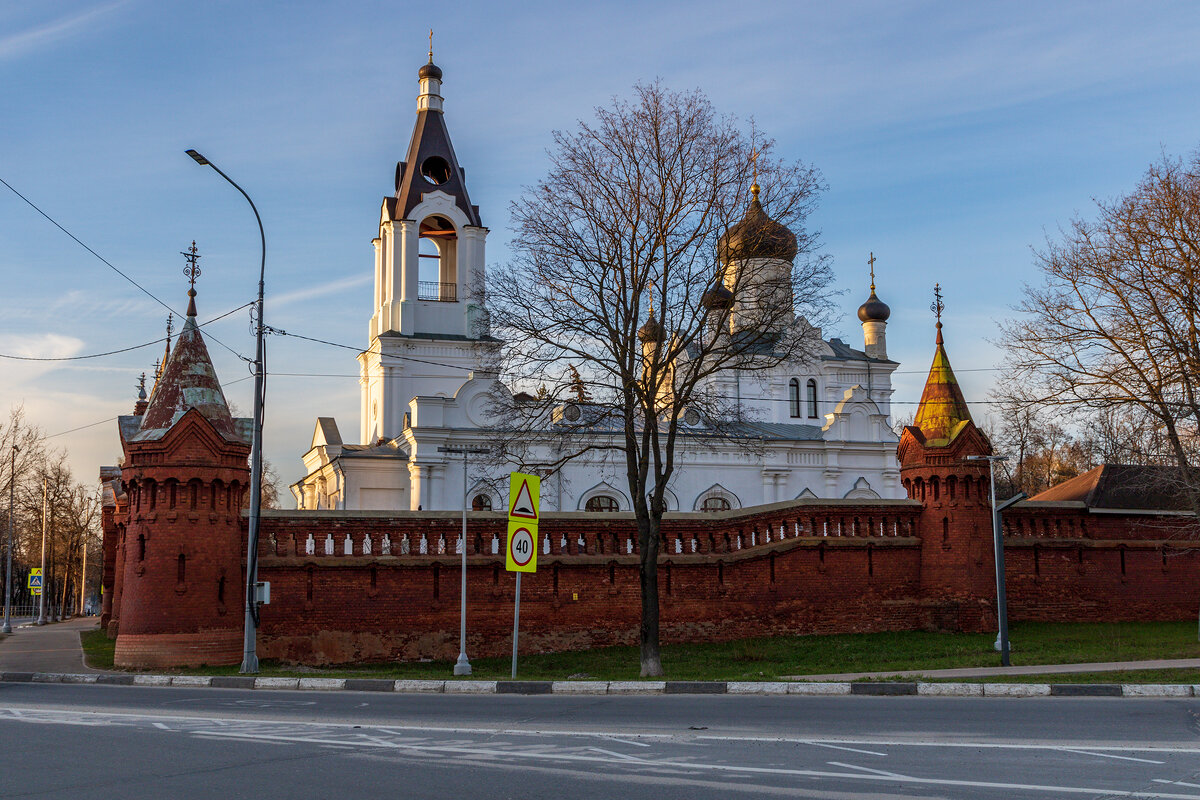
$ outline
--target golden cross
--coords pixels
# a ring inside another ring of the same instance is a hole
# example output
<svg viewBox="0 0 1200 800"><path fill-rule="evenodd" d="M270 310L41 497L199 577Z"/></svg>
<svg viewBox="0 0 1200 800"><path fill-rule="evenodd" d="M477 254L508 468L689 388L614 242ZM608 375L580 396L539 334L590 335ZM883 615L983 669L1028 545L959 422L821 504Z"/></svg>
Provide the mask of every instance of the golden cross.
<svg viewBox="0 0 1200 800"><path fill-rule="evenodd" d="M870 267L871 285L871 291L874 292L876 287L875 286L874 264L876 260L872 252L870 252L868 262Z"/></svg>
<svg viewBox="0 0 1200 800"><path fill-rule="evenodd" d="M433 29L431 28L429 32L429 60L432 64L433 46Z"/></svg>
<svg viewBox="0 0 1200 800"><path fill-rule="evenodd" d="M937 327L941 328L941 316L944 309L944 305L940 288L940 283L935 283L935 301L931 304L930 308L936 314L937 322Z"/></svg>

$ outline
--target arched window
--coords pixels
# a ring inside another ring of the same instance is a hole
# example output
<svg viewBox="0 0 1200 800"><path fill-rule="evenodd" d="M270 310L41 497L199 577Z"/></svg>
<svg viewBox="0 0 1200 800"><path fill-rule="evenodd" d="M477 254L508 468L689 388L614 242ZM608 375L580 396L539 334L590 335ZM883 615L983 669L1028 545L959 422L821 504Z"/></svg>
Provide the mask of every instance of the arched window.
<svg viewBox="0 0 1200 800"><path fill-rule="evenodd" d="M798 418L802 416L801 409L800 384L797 378L792 378L789 384L789 400L790 416L794 418Z"/></svg>
<svg viewBox="0 0 1200 800"><path fill-rule="evenodd" d="M592 512L615 512L619 511L619 505L616 499L607 495L596 495L587 500L585 506L585 511Z"/></svg>
<svg viewBox="0 0 1200 800"><path fill-rule="evenodd" d="M492 502L491 497L485 494L479 494L474 497L471 502L471 507L473 511L488 511L492 510Z"/></svg>
<svg viewBox="0 0 1200 800"><path fill-rule="evenodd" d="M457 302L457 237L453 224L442 216L432 216L422 222L419 231L418 299L447 302Z"/></svg>
<svg viewBox="0 0 1200 800"><path fill-rule="evenodd" d="M807 383L807 393L808 417L812 419L818 418L818 397L817 384L815 379L809 379Z"/></svg>
<svg viewBox="0 0 1200 800"><path fill-rule="evenodd" d="M700 510L706 512L718 512L731 510L731 504L726 498L718 496L704 498Z"/></svg>
<svg viewBox="0 0 1200 800"><path fill-rule="evenodd" d="M146 553L146 540L144 534L138 534L138 561L144 561Z"/></svg>

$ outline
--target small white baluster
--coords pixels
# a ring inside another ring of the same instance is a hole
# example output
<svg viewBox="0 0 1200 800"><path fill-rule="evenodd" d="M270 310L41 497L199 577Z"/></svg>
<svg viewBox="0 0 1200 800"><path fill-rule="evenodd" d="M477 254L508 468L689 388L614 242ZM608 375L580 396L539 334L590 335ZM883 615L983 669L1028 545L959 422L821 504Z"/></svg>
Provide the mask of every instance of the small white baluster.
<svg viewBox="0 0 1200 800"><path fill-rule="evenodd" d="M381 555L391 555L391 549L390 534L383 534L381 541Z"/></svg>
<svg viewBox="0 0 1200 800"><path fill-rule="evenodd" d="M370 535L365 535L362 544L362 551L364 555L370 555L372 551L372 545Z"/></svg>
<svg viewBox="0 0 1200 800"><path fill-rule="evenodd" d="M309 555L315 554L315 544L313 534L309 533L306 540L305 545L305 553Z"/></svg>
<svg viewBox="0 0 1200 800"><path fill-rule="evenodd" d="M633 543L631 539L627 537L626 542L626 554L633 554Z"/></svg>
<svg viewBox="0 0 1200 800"><path fill-rule="evenodd" d="M428 553L428 539L426 534L422 532L419 544L419 554L423 555Z"/></svg>
<svg viewBox="0 0 1200 800"><path fill-rule="evenodd" d="M674 544L674 552L679 555L682 551L682 544L680 539L676 537Z"/></svg>
<svg viewBox="0 0 1200 800"><path fill-rule="evenodd" d="M437 554L445 554L446 550L446 542L444 534L439 534L439 537L437 545Z"/></svg>
<svg viewBox="0 0 1200 800"><path fill-rule="evenodd" d="M694 536L692 537L690 545L692 554L698 551L698 539Z"/></svg>
<svg viewBox="0 0 1200 800"><path fill-rule="evenodd" d="M351 536L348 533L344 538L343 551L344 555L353 555L353 544Z"/></svg>
<svg viewBox="0 0 1200 800"><path fill-rule="evenodd" d="M402 555L410 554L411 548L410 540L407 535L403 535L401 542L401 546L400 550Z"/></svg>
<svg viewBox="0 0 1200 800"><path fill-rule="evenodd" d="M498 548L499 546L497 534L493 534L491 541L491 552L493 555L498 554Z"/></svg>

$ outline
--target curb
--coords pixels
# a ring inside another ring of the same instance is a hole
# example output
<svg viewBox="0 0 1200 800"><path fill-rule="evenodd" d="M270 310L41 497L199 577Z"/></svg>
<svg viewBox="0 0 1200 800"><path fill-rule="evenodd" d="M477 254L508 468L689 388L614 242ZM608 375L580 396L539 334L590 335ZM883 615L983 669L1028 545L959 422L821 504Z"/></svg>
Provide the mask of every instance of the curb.
<svg viewBox="0 0 1200 800"><path fill-rule="evenodd" d="M830 696L895 696L1008 698L1047 697L1200 698L1200 684L1049 684L1027 683L829 682L615 681L523 681L306 678L234 676L203 676L140 674L2 672L0 683L41 683L192 688L236 689L267 691L361 691L414 694L425 693L473 695L492 694L542 695L667 695L690 694Z"/></svg>

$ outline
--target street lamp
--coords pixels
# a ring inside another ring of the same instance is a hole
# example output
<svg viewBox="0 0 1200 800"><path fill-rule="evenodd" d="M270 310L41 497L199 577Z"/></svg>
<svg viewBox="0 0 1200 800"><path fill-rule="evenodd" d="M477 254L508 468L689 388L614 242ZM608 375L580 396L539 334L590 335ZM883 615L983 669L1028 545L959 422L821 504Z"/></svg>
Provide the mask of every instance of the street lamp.
<svg viewBox="0 0 1200 800"><path fill-rule="evenodd" d="M14 525L15 501L15 459L20 448L14 443L11 450L10 473L10 499L9 520L6 551L5 580L4 584L5 590L4 615L3 624L0 628L0 633L8 634L12 633L11 620L11 599L12 593L11 582L12 548Z"/></svg>
<svg viewBox="0 0 1200 800"><path fill-rule="evenodd" d="M256 309L256 346L251 453L251 490L248 529L244 634L244 656L240 669L241 673L258 673L259 665L256 649L256 630L259 624L256 600L257 564L258 541L261 511L262 449L265 379L264 318L265 234L259 213L248 194L217 166L192 148L185 152L201 166L209 166L244 196L253 211L260 231L261 249L260 273Z"/></svg>
<svg viewBox="0 0 1200 800"><path fill-rule="evenodd" d="M467 506L469 454L488 454L491 449L476 447L438 447L438 452L463 455L462 526L460 539L461 563L460 633L460 652L453 671L455 676L468 676L473 673L466 652L466 601L467 595L466 562Z"/></svg>
<svg viewBox="0 0 1200 800"><path fill-rule="evenodd" d="M1003 462L1008 460L1007 456L995 455L986 456L977 455L965 457L969 461L987 461L989 466L990 494L990 503L992 511L992 520L998 618L998 635L995 648L1000 651L1002 666L1010 666L1010 646L1008 632L1004 550L1002 538L1000 513L1005 509L1025 498L1025 494L1020 492L997 507L994 471L995 462Z"/></svg>

